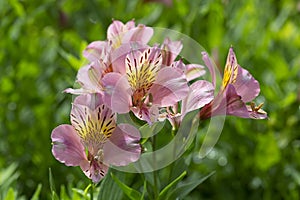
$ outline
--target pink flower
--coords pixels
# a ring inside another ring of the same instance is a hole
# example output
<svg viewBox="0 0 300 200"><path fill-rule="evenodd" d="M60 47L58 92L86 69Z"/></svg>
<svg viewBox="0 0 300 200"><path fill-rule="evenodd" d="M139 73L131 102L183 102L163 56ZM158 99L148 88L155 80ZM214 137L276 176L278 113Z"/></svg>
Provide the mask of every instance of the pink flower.
<svg viewBox="0 0 300 200"><path fill-rule="evenodd" d="M151 47L143 51L139 50L133 50L127 55L125 60L126 68L126 74L108 74L103 78L106 83L108 79L111 83L106 86L112 88L109 92L112 97L107 102L115 112L122 113L126 113L131 110L137 117L150 123L157 120L158 116L158 111L160 107L165 107L173 105L177 102L185 98L188 93L188 88L187 81L183 72L180 70L173 67L163 66L162 63L163 59L161 50L156 47Z"/></svg>
<svg viewBox="0 0 300 200"><path fill-rule="evenodd" d="M101 79L106 66L104 62L99 62L98 65L94 65L93 61L92 63L82 67L78 70L76 83L77 82L82 87L78 89L75 89L69 88L65 90L65 92L78 95L83 94L88 94L99 93L103 94L104 92L104 87Z"/></svg>
<svg viewBox="0 0 300 200"><path fill-rule="evenodd" d="M179 127L185 115L190 112L201 108L208 103L213 100L214 96L214 86L210 82L203 80L197 80L189 86L189 91L186 97L182 100L181 105L181 109L178 103L165 109L165 112L161 110L159 121L163 120L167 118L175 129ZM186 65L180 60L172 63L172 67L182 70L187 80L190 81L200 77L205 74L205 70L204 70L202 65L194 64L190 64Z"/></svg>
<svg viewBox="0 0 300 200"><path fill-rule="evenodd" d="M104 62L106 65L106 69L103 71L106 73L114 71L115 72L124 72L125 68L124 61L126 55L131 49L133 44L134 45L142 46L147 44L151 38L153 34L153 29L142 24L135 26L134 19L124 24L120 21L114 19L112 23L108 28L107 33L107 41L95 41L89 44L87 48L84 50L83 54L89 61L94 63L94 65L98 65L99 62Z"/></svg>
<svg viewBox="0 0 300 200"><path fill-rule="evenodd" d="M197 64L189 64L185 65L182 60L181 58L179 61L175 61L171 64L171 68L172 67L182 70L187 80L187 81L191 81L195 79L199 78L205 74L207 72L204 70L204 66Z"/></svg>
<svg viewBox="0 0 300 200"><path fill-rule="evenodd" d="M251 104L253 106L246 106L245 102L246 103L251 101L258 95L260 91L260 87L258 81L254 79L252 75L246 70L241 67L238 63L234 52L232 46L229 51L223 77L221 88L219 92L213 100L208 104L203 107L200 112L200 119L206 119L218 115L233 115L244 118L248 118L263 119L267 118L267 114L261 108L262 105L255 107L255 105ZM203 60L210 71L212 75L213 85L216 86L215 82L216 78L214 68L206 52L202 52Z"/></svg>
<svg viewBox="0 0 300 200"><path fill-rule="evenodd" d="M141 48L146 48L146 45L151 38L153 34L153 29L144 25L140 24L136 27L133 19L125 24L117 20L113 20L112 24L108 27L107 34L107 41L95 41L89 44L82 54L88 59L90 63L79 70L77 76L77 82L80 84L81 88L75 89L70 88L65 90L65 92L75 94L103 93L104 89L101 80L104 75L111 72L125 73L126 69L125 64L125 58L128 52L130 52L133 46Z"/></svg>
<svg viewBox="0 0 300 200"><path fill-rule="evenodd" d="M71 116L71 125L61 125L55 128L52 132L51 137L53 145L52 152L56 159L68 166L80 166L86 176L96 183L100 181L106 174L110 165L123 166L135 161L138 160L141 153L141 148L139 142L140 138L139 131L131 125L125 124L116 125L116 115L107 107L103 103L102 95L83 95L76 98L72 107Z"/></svg>
<svg viewBox="0 0 300 200"><path fill-rule="evenodd" d="M108 27L107 33L107 37L108 41L113 48L116 49L122 45L122 44L126 44L132 42L132 41L141 43L142 44L147 44L151 38L153 34L153 29L142 24L139 24L136 28L134 20L132 20L124 24L120 21L116 20L113 20L112 24Z"/></svg>
<svg viewBox="0 0 300 200"><path fill-rule="evenodd" d="M162 55L163 55L163 59L162 64L167 65L165 66L170 66L175 60L178 55L181 51L183 47L182 42L180 41L173 41L168 38L167 37L164 41L164 42L161 47Z"/></svg>

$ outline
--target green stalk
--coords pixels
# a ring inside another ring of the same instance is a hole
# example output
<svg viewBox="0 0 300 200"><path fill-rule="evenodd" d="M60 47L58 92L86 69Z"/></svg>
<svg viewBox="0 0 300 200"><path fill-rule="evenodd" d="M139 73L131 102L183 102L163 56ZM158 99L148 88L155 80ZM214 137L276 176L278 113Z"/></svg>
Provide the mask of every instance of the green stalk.
<svg viewBox="0 0 300 200"><path fill-rule="evenodd" d="M90 195L90 200L93 200L94 184L95 183L91 182Z"/></svg>
<svg viewBox="0 0 300 200"><path fill-rule="evenodd" d="M153 172L154 186L153 185L154 194L154 199L157 199L159 195L157 180L158 181L157 177L157 173L155 169ZM152 139L152 151L154 152L155 151L156 143L156 135L154 135ZM156 158L155 153L153 153L153 161L154 167L156 164Z"/></svg>

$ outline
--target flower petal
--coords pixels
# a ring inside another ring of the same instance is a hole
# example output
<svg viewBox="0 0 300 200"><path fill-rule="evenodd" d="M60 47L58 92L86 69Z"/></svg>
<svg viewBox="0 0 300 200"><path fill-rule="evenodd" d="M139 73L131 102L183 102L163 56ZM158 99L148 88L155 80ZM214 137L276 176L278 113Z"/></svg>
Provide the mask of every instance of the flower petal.
<svg viewBox="0 0 300 200"><path fill-rule="evenodd" d="M181 58L180 60L173 62L171 66L172 67L179 69L183 71L186 77L187 81L190 81L200 77L204 75L207 72L204 70L204 66L197 64L191 64L185 65L182 60Z"/></svg>
<svg viewBox="0 0 300 200"><path fill-rule="evenodd" d="M116 74L110 73L106 75L105 75L103 81L107 88L108 84L110 86L109 89L110 90L106 89L110 96L105 96L105 101L108 106L115 112L120 113L128 113L132 104L131 97L132 93L131 88L127 80L126 75L120 76ZM111 81L108 80L111 78Z"/></svg>
<svg viewBox="0 0 300 200"><path fill-rule="evenodd" d="M154 83L149 92L152 94L153 100L153 104L156 104L162 107L175 105L174 104L177 102L185 98L188 93L189 89L187 83L187 81L184 75L180 70L170 67L165 67L160 70L157 75Z"/></svg>
<svg viewBox="0 0 300 200"><path fill-rule="evenodd" d="M198 109L211 102L214 97L214 88L212 84L210 82L202 80L200 80L195 82L190 86L190 88L189 93L186 98L182 101L182 110L181 112L183 117L186 113Z"/></svg>
<svg viewBox="0 0 300 200"><path fill-rule="evenodd" d="M207 72L204 70L204 66L196 64L190 64L186 65L186 67L185 74L188 82L189 81L190 81L200 77L204 75Z"/></svg>
<svg viewBox="0 0 300 200"><path fill-rule="evenodd" d="M103 95L99 93L94 93L96 94L88 94L77 96L74 101L74 104L87 106L88 107L92 110L94 110L100 105L104 103L103 96Z"/></svg>
<svg viewBox="0 0 300 200"><path fill-rule="evenodd" d="M84 57L87 58L90 62L94 62L96 63L100 60L107 62L109 58L108 59L109 46L107 41L95 41L91 43L90 43L83 52Z"/></svg>
<svg viewBox="0 0 300 200"><path fill-rule="evenodd" d="M200 111L200 119L204 120L210 118L214 116L223 115L232 115L244 118L250 118L247 108L245 104L241 99L241 97L237 94L233 85L229 84L228 85L225 90L226 91L221 91L211 102L203 107Z"/></svg>
<svg viewBox="0 0 300 200"><path fill-rule="evenodd" d="M78 166L85 162L87 160L84 147L80 140L80 138L77 134L74 128L70 125L60 125L53 130L51 135L52 143L53 143L52 152L55 158L61 162L68 166Z"/></svg>
<svg viewBox="0 0 300 200"><path fill-rule="evenodd" d="M87 177L93 181L95 183L97 183L107 174L108 170L108 166L104 165L103 163L92 160L91 163L86 163L86 164L81 166L81 168Z"/></svg>
<svg viewBox="0 0 300 200"><path fill-rule="evenodd" d="M142 24L139 24L137 27L133 28L125 33L123 37L122 42L124 44L131 42L138 42L142 44L147 44L150 40L153 34L153 29Z"/></svg>
<svg viewBox="0 0 300 200"><path fill-rule="evenodd" d="M123 75L124 74L126 73L126 69L125 62L126 56L132 52L144 51L145 49L150 48L146 45L144 45L138 42L128 42L130 43L125 43L120 46L118 47L120 48L114 49L111 53L111 60L113 72L117 72Z"/></svg>
<svg viewBox="0 0 300 200"><path fill-rule="evenodd" d="M241 96L243 101L245 102L249 102L253 100L260 92L260 86L258 81L254 79L254 77L245 69L239 66L238 69L238 74L236 80L233 84L238 94Z"/></svg>
<svg viewBox="0 0 300 200"><path fill-rule="evenodd" d="M216 72L211 60L206 52L202 52L202 59L204 62L206 66L209 70L212 78L212 83L215 88L216 86Z"/></svg>
<svg viewBox="0 0 300 200"><path fill-rule="evenodd" d="M226 63L225 66L222 83L221 90L224 90L227 86L229 84L233 84L236 80L238 73L238 66L237 59L232 47L229 50Z"/></svg>
<svg viewBox="0 0 300 200"><path fill-rule="evenodd" d="M119 124L109 139L104 145L103 151L104 157L104 163L108 165L123 166L128 165L129 163L137 161L139 159L141 152L141 147L139 143L140 138L140 134L138 130L134 127L130 125L126 124Z"/></svg>
<svg viewBox="0 0 300 200"><path fill-rule="evenodd" d="M113 20L112 24L108 27L107 32L107 38L108 40L112 40L119 35L120 35L129 30L135 27L134 19L128 22L124 25L121 21L117 20Z"/></svg>
<svg viewBox="0 0 300 200"><path fill-rule="evenodd" d="M103 88L101 84L102 69L99 68L101 67L96 67L93 62L90 64L82 67L78 70L77 77L77 81L81 86L83 88L77 89L66 89L65 92L74 94L78 94L97 93L101 93L103 92Z"/></svg>
<svg viewBox="0 0 300 200"><path fill-rule="evenodd" d="M180 52L182 50L183 46L181 41L172 41L168 38L166 38L162 46L163 58L163 63L164 65L169 66L173 63Z"/></svg>
<svg viewBox="0 0 300 200"><path fill-rule="evenodd" d="M240 95L238 95L233 85L230 84L226 87L228 87L226 91L226 114L244 118L249 118L249 115L248 110L245 104L241 99Z"/></svg>
<svg viewBox="0 0 300 200"><path fill-rule="evenodd" d="M138 118L145 121L150 125L158 120L159 116L159 109L157 105L152 105L151 107L147 107L144 103L142 108L136 107L132 107L131 110L135 115Z"/></svg>

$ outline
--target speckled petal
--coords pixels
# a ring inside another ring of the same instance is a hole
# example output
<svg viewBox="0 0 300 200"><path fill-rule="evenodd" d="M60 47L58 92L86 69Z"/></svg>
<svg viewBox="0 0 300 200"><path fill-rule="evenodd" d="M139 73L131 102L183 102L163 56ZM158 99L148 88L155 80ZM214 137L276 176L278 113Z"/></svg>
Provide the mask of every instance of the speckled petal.
<svg viewBox="0 0 300 200"><path fill-rule="evenodd" d="M104 164L95 160L94 160L90 162L92 163L85 163L85 165L81 165L81 168L85 175L95 183L101 182L99 181L107 174L109 167Z"/></svg>

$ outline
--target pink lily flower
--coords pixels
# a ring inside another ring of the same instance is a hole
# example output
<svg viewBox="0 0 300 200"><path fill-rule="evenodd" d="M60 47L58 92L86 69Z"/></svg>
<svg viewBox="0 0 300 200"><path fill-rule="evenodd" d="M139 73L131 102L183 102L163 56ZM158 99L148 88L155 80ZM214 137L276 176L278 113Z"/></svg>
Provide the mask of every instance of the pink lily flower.
<svg viewBox="0 0 300 200"><path fill-rule="evenodd" d="M227 61L225 67L221 88L215 98L208 104L203 107L200 112L200 119L207 119L213 116L220 115L232 115L244 118L248 118L263 119L267 118L267 113L261 109L262 104L257 107L252 103L250 107L245 104L252 101L256 97L257 97L260 91L260 87L258 81L254 79L252 75L246 70L241 67L238 63L234 52L232 47L231 47L228 54ZM209 69L211 73L214 87L216 86L215 81L215 73L214 68L206 52L202 52L203 60Z"/></svg>
<svg viewBox="0 0 300 200"><path fill-rule="evenodd" d="M163 55L163 59L162 64L167 66L171 66L171 65L175 60L177 56L178 56L181 51L183 47L182 42L180 41L173 41L168 38L166 38L163 43L161 47L162 55Z"/></svg>
<svg viewBox="0 0 300 200"><path fill-rule="evenodd" d="M92 63L82 67L78 70L77 76L77 80L76 81L81 87L78 89L69 88L63 91L65 92L78 95L85 94L101 93L102 95L104 92L104 87L101 79L104 72L104 70L106 70L105 66L106 66L104 62L99 62L98 65L94 65L93 61Z"/></svg>
<svg viewBox="0 0 300 200"><path fill-rule="evenodd" d="M172 67L164 66L162 63L163 59L161 50L156 47L152 47L143 51L137 50L133 50L127 55L125 60L126 68L126 73L122 75L115 73L108 74L103 78L106 83L111 82L105 86L112 88L109 92L111 97L107 102L116 113L126 113L131 110L137 117L148 122L150 124L158 119L159 107L165 107L173 105L177 102L185 98L189 91L186 79L184 73L180 70Z"/></svg>
<svg viewBox="0 0 300 200"><path fill-rule="evenodd" d="M57 160L68 166L80 166L87 177L91 179L94 183L98 183L106 174L110 165L123 166L136 161L139 159L141 152L141 148L139 143L140 137L139 131L131 125L125 124L116 125L116 114L103 104L102 96L98 94L99 95L83 95L76 98L72 107L71 114L71 125L64 124L57 127L52 131L51 137L53 146L52 149L52 153Z"/></svg>
<svg viewBox="0 0 300 200"><path fill-rule="evenodd" d="M126 70L124 61L127 54L132 48L132 46L137 46L140 48L146 48L146 44L148 43L151 38L153 34L153 29L144 25L140 24L136 27L133 19L125 24L117 20L113 20L112 24L108 27L107 34L107 41L95 41L89 44L82 54L91 62L89 64L83 67L78 71L77 78L77 82L80 84L81 88L77 89L68 88L64 92L75 94L103 93L104 89L102 84L101 79L105 74L112 72L125 73Z"/></svg>
<svg viewBox="0 0 300 200"><path fill-rule="evenodd" d="M168 107L163 111L160 111L160 115L159 120L161 121L167 118L170 122L174 129L177 129L180 125L182 121L186 114L190 112L201 108L208 103L213 100L214 96L214 86L210 82L203 80L197 80L189 86L189 91L186 97L182 100L181 105L181 110L178 102L175 105ZM182 70L187 80L187 81L191 81L201 77L205 74L204 66L196 64L191 64L185 65L180 59L179 61L173 62L171 66L178 69Z"/></svg>
<svg viewBox="0 0 300 200"><path fill-rule="evenodd" d="M147 44L151 38L153 34L153 29L142 24L135 26L134 19L124 24L120 21L114 19L112 23L108 28L107 33L107 41L95 41L89 44L87 48L84 50L83 54L90 62L94 62L96 65L99 61L106 63L106 68L105 73L112 72L112 71L124 73L125 71L124 60L126 55L131 49L133 45L143 46Z"/></svg>
<svg viewBox="0 0 300 200"><path fill-rule="evenodd" d="M122 45L120 44L126 44L132 42L130 41L138 42L142 44L147 44L151 38L153 34L153 29L142 24L137 25L136 27L135 24L134 20L132 20L124 24L120 21L116 20L113 20L112 24L108 27L107 33L107 37L108 41L113 48L116 49Z"/></svg>

